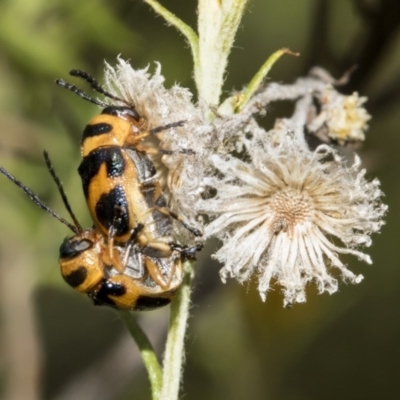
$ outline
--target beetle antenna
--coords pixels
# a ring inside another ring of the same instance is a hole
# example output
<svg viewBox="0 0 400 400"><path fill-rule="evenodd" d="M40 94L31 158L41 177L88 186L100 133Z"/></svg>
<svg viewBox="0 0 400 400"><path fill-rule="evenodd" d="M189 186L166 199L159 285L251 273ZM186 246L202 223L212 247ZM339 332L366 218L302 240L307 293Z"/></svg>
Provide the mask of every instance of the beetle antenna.
<svg viewBox="0 0 400 400"><path fill-rule="evenodd" d="M20 181L7 171L7 170L0 166L0 172L4 175L24 192L38 207L47 212L69 228L73 232L76 234L80 233L79 228L73 225L63 218L57 214L40 199L37 195L33 193L33 191L26 186Z"/></svg>
<svg viewBox="0 0 400 400"><path fill-rule="evenodd" d="M66 82L62 79L58 79L54 82L57 84L73 92L82 98L103 108L107 107L109 105L107 104L89 96L89 95L74 85Z"/></svg>
<svg viewBox="0 0 400 400"><path fill-rule="evenodd" d="M83 232L83 228L82 227L78 221L71 207L67 196L61 181L60 180L55 171L52 163L49 156L48 152L44 149L43 153L47 168L56 184L64 204L77 229L79 232Z"/></svg>
<svg viewBox="0 0 400 400"><path fill-rule="evenodd" d="M114 95L111 93L105 90L90 74L86 72L81 70L76 70L74 69L69 72L71 76L79 77L83 79L89 83L92 89L98 92L111 99L122 102L130 107L132 107L133 106L123 99Z"/></svg>

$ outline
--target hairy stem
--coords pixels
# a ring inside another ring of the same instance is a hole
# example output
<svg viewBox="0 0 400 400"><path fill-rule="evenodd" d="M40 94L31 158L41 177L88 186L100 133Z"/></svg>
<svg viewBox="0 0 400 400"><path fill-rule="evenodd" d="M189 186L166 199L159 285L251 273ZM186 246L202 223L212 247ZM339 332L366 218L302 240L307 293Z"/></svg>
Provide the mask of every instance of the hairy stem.
<svg viewBox="0 0 400 400"><path fill-rule="evenodd" d="M222 92L222 87L229 54L232 48L236 34L248 0L199 0L198 7L199 57L199 69L195 73L196 84L199 94L199 98L204 101L209 105L218 105L220 101L220 96Z"/></svg>
<svg viewBox="0 0 400 400"><path fill-rule="evenodd" d="M159 400L162 384L162 370L154 350L148 338L132 314L127 311L117 310L118 314L125 324L130 334L136 343L138 347L149 376L153 400Z"/></svg>
<svg viewBox="0 0 400 400"><path fill-rule="evenodd" d="M170 322L164 360L163 386L161 394L161 400L177 400L179 393L182 372L183 370L182 366L184 361L184 344L187 325L187 321L189 316L190 299L194 274L194 262L188 260L184 265L185 276L182 284L171 306Z"/></svg>

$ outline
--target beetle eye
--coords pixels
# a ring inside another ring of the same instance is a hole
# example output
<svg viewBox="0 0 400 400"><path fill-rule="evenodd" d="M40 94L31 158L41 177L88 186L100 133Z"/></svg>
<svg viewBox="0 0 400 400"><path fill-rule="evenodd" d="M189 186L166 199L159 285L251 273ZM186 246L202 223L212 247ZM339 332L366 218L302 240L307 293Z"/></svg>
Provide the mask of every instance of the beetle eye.
<svg viewBox="0 0 400 400"><path fill-rule="evenodd" d="M82 239L78 240L73 237L72 238L68 238L64 240L60 247L59 253L61 258L71 258L75 257L79 255L83 252L93 247L94 243L91 241L86 239Z"/></svg>
<svg viewBox="0 0 400 400"><path fill-rule="evenodd" d="M140 116L137 111L133 108L125 106L109 106L104 109L103 108L102 114L113 115L123 118L130 117L137 121L141 120L140 119Z"/></svg>
<svg viewBox="0 0 400 400"><path fill-rule="evenodd" d="M136 110L132 109L127 109L121 114L123 114L127 115L133 118L137 121L141 120L140 119L140 117Z"/></svg>

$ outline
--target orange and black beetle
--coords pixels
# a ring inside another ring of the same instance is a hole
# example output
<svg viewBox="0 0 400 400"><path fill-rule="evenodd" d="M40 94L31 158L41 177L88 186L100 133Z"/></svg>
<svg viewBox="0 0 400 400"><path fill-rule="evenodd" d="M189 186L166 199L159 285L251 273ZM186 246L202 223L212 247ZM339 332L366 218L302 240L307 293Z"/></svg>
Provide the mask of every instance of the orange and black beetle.
<svg viewBox="0 0 400 400"><path fill-rule="evenodd" d="M156 174L156 168L147 153L160 152L164 154L169 152L162 149L150 148L142 142L144 138L174 127L183 126L184 120L148 130L146 120L138 114L134 106L106 91L86 71L72 70L70 74L84 79L90 83L92 88L110 98L125 104L124 106L108 105L90 97L75 86L58 79L56 83L74 92L83 98L103 107L103 111L89 122L83 132L81 143L81 153L83 158L78 170L81 177L84 194L93 220L97 229L105 236L111 238L110 243L123 244L131 240L132 233L139 225L143 227L137 234L137 242L143 253L156 257L170 257L174 250L190 252L192 248L176 244L173 238L173 219L177 219L191 232L196 236L202 235L198 230L189 226L184 220L169 209ZM188 149L185 153L191 153Z"/></svg>

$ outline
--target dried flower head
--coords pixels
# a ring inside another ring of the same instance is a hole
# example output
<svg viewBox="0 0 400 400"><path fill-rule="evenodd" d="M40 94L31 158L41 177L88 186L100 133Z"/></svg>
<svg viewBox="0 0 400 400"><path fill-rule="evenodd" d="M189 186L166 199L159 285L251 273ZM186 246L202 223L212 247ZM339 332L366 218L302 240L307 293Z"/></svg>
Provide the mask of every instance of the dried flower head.
<svg viewBox="0 0 400 400"><path fill-rule="evenodd" d="M189 219L195 216L192 208L187 200L194 191L194 187L199 188L199 183L196 179L200 175L192 172L196 168L198 159L204 159L204 155L198 145L195 137L204 136L205 127L199 109L191 102L192 94L188 89L175 85L168 89L164 85L165 79L161 73L161 67L158 63L153 76L148 72L149 68L134 70L128 62L118 57L116 68L106 64L105 78L107 90L131 104L147 122L147 128L151 129L177 122L182 121L182 126L164 130L156 135L144 139L148 145L171 152L171 154L162 156L163 152L159 153L155 152L149 154L157 169L158 175L165 194L169 201L169 206L177 213L182 213ZM183 186L182 181L189 182Z"/></svg>
<svg viewBox="0 0 400 400"><path fill-rule="evenodd" d="M357 91L349 96L342 95L336 91L329 85L320 97L321 107L321 112L312 122L308 127L311 131L315 131L325 125L329 137L339 142L339 144L343 144L348 141L365 141L365 136L364 132L368 129L368 122L371 117L362 105L367 101L367 97L359 97Z"/></svg>
<svg viewBox="0 0 400 400"><path fill-rule="evenodd" d="M188 121L192 120L194 115L196 115L196 110L191 101L192 95L188 89L175 85L168 89L164 86L165 79L161 72L161 65L156 62L156 68L153 76L149 72L149 67L135 70L129 63L121 58L118 58L116 67L106 64L105 76L106 86L111 92L134 106L138 113L146 119L150 129L164 125L170 122L174 122L183 120Z"/></svg>
<svg viewBox="0 0 400 400"><path fill-rule="evenodd" d="M314 281L320 292L334 293L338 287L337 280L329 274L330 267L338 267L343 278L352 283L359 283L363 277L352 273L339 259L338 254L352 254L370 264L370 257L355 248L362 245L367 246L371 245L370 235L380 229L386 208L380 201L381 193L377 179L369 183L364 177L365 170L361 170L358 157L350 168L332 148L326 145L319 146L313 153L300 146L291 134L277 146L261 143L253 144L249 151L252 161L247 163L232 157L223 158L213 155L214 166L223 174L223 178L215 178L216 197L202 203L202 210L216 217L206 228L206 235L219 237L224 243L214 256L225 265L221 271L222 278L235 277L242 283L257 273L259 291L264 301L273 279L283 288L285 305L306 301L305 287L309 282ZM342 246L336 245L331 238L340 239Z"/></svg>

